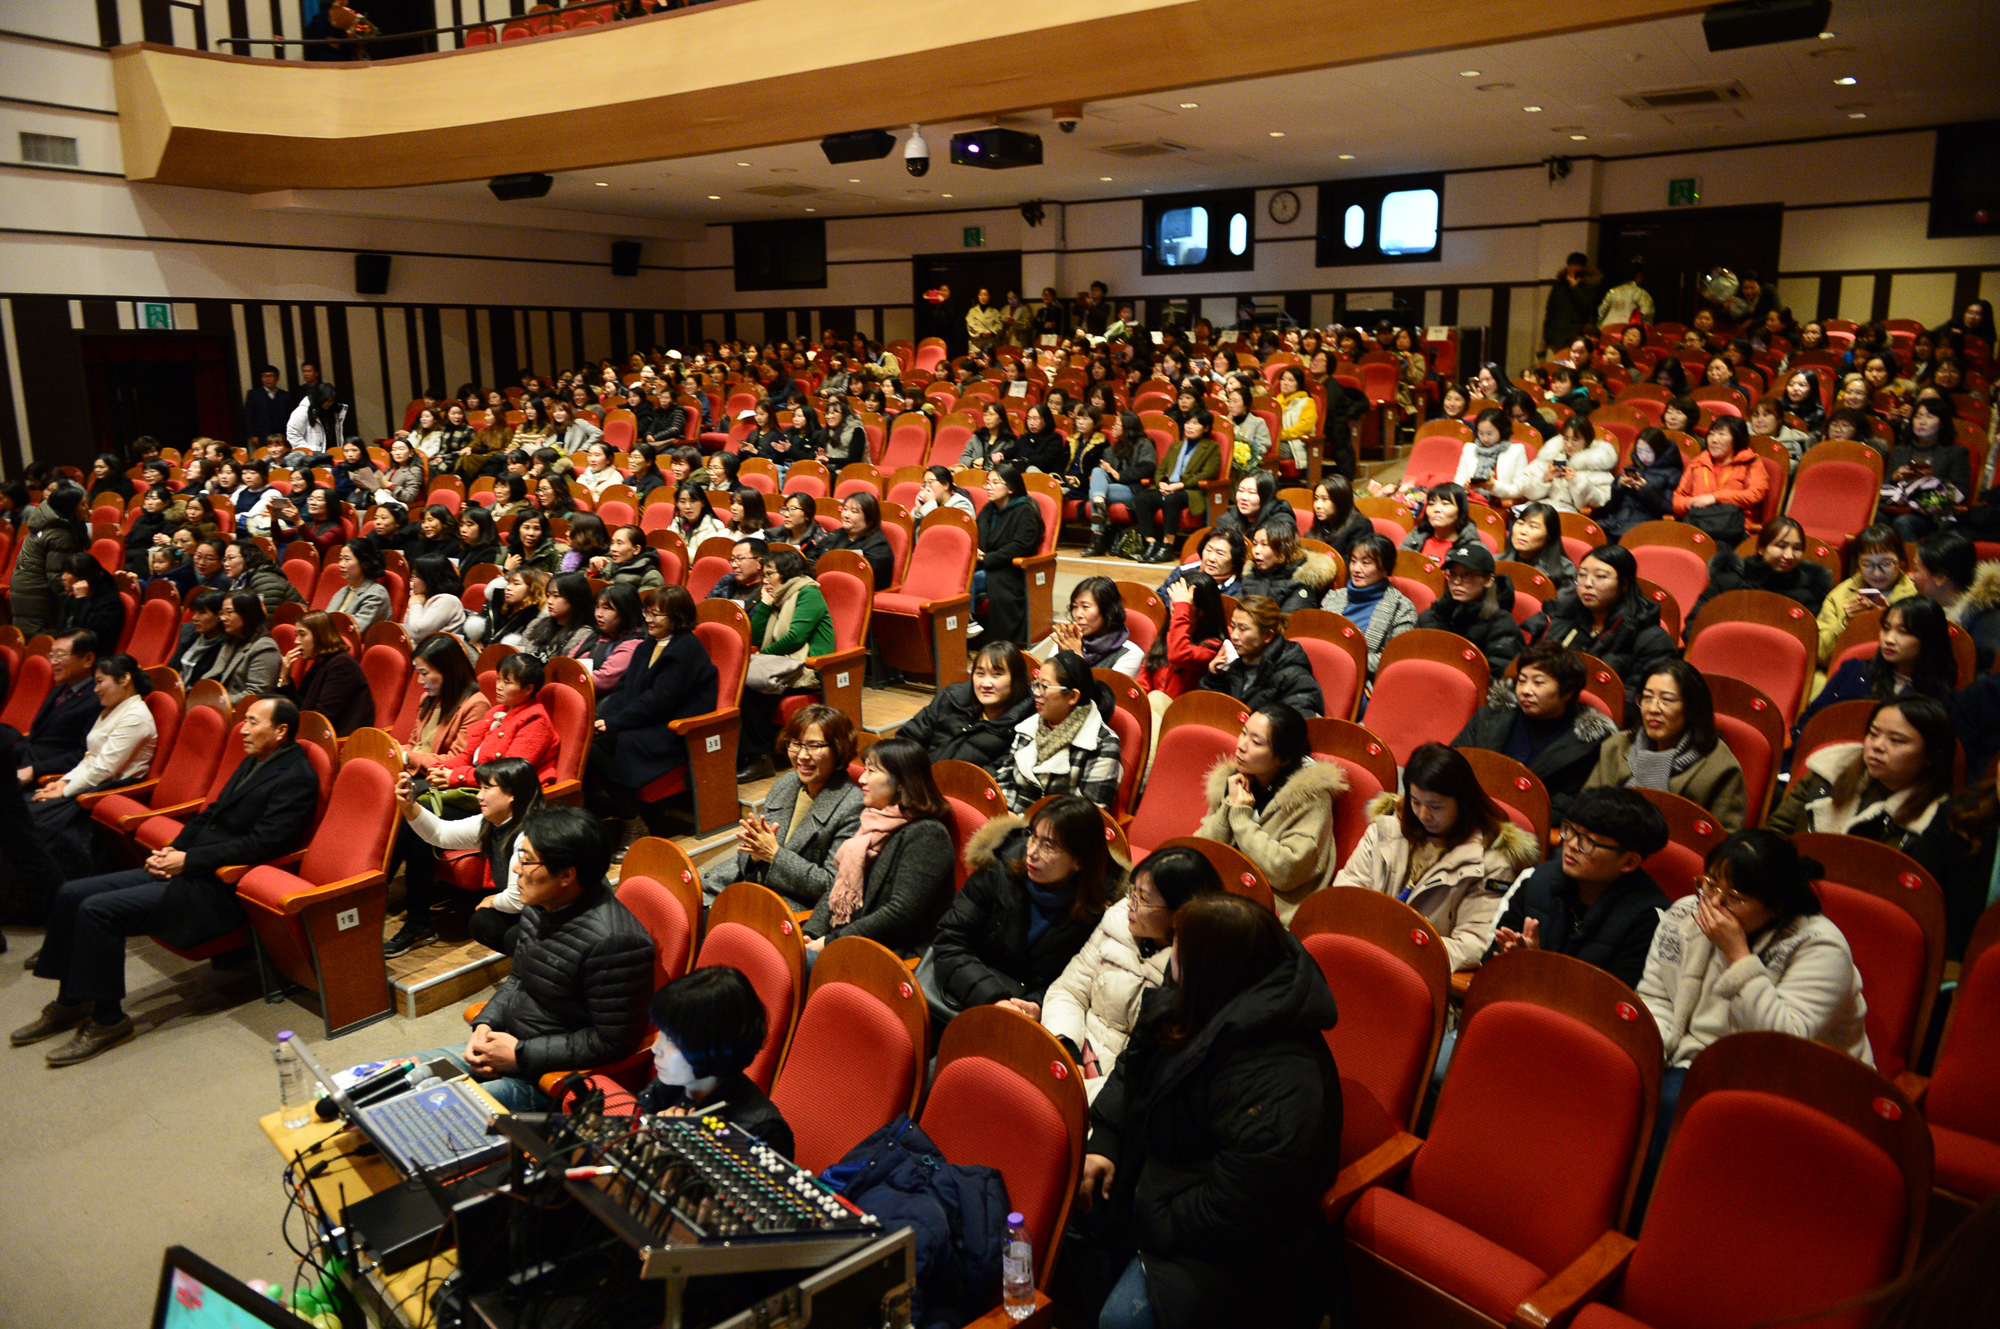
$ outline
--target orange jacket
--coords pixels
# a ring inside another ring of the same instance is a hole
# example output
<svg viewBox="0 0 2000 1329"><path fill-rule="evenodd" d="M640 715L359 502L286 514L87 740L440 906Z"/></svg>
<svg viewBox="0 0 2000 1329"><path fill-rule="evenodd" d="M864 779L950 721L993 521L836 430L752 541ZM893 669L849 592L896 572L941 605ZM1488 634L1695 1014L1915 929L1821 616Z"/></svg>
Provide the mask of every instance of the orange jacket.
<svg viewBox="0 0 2000 1329"><path fill-rule="evenodd" d="M1704 449L1687 462L1673 498L1673 510L1677 516L1685 516L1690 510L1690 500L1699 495L1712 494L1718 501L1751 511L1761 503L1768 493L1769 472L1755 452L1747 449L1736 454L1726 462L1717 463L1708 450Z"/></svg>

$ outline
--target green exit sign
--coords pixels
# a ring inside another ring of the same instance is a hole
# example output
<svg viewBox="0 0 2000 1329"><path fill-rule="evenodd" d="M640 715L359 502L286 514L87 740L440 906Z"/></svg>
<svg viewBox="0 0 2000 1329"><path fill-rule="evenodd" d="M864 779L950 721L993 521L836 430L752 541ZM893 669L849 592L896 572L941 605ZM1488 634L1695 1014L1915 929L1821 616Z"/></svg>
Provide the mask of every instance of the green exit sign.
<svg viewBox="0 0 2000 1329"><path fill-rule="evenodd" d="M968 248L983 247L984 243L983 227L971 226L963 228L963 246Z"/></svg>
<svg viewBox="0 0 2000 1329"><path fill-rule="evenodd" d="M1667 207L1681 207L1698 205L1701 198L1699 182L1697 177L1670 180L1668 186Z"/></svg>
<svg viewBox="0 0 2000 1329"><path fill-rule="evenodd" d="M138 302L137 306L139 326L149 330L173 330L174 324L171 304L165 303Z"/></svg>

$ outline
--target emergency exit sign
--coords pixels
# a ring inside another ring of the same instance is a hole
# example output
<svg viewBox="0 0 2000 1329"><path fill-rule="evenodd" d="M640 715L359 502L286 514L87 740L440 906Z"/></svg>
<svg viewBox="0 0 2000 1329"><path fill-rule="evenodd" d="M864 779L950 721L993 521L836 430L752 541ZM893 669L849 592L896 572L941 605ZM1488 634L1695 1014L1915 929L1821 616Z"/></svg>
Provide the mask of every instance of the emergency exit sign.
<svg viewBox="0 0 2000 1329"><path fill-rule="evenodd" d="M971 226L963 228L963 246L968 248L983 247L984 243L983 227Z"/></svg>
<svg viewBox="0 0 2000 1329"><path fill-rule="evenodd" d="M1697 205L1700 201L1700 192L1699 179L1694 177L1669 180L1666 203L1668 207L1683 207Z"/></svg>
<svg viewBox="0 0 2000 1329"><path fill-rule="evenodd" d="M151 330L174 330L174 323L171 303L137 302L138 323L141 328Z"/></svg>

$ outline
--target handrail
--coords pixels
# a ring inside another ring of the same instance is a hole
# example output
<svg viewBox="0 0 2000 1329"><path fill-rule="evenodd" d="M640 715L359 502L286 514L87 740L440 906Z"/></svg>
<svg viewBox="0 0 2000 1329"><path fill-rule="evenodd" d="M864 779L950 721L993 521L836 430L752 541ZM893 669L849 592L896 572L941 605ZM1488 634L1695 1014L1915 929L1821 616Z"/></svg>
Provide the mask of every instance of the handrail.
<svg viewBox="0 0 2000 1329"><path fill-rule="evenodd" d="M498 30L585 9L606 10L608 21L626 21L651 17L700 4L705 0L655 0L658 7L646 13L628 15L621 19L616 13L618 0L574 0L570 3L555 5L543 3L521 14L486 20L474 20L451 26L389 33L380 31L368 36L346 36L327 38L243 37L227 36L215 38L214 45L230 44L242 47L265 45L273 47L339 47L364 51L369 44L452 34L461 39L455 49L468 50L462 39L465 33L474 30ZM497 41L480 45L499 45ZM533 35L555 35L551 32Z"/></svg>

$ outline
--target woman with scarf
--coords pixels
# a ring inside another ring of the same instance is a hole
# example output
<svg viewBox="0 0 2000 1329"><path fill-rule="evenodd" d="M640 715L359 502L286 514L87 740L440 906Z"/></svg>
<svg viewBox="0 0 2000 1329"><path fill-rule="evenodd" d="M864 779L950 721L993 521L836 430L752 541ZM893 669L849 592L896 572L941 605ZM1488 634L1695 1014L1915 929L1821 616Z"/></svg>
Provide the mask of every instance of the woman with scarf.
<svg viewBox="0 0 2000 1329"><path fill-rule="evenodd" d="M1104 668L1137 678L1146 653L1129 636L1126 610L1116 583L1104 576L1085 577L1073 590L1069 602L1069 619L1055 623L1050 636L1036 645L1031 653L1036 660L1047 660L1063 650L1077 653L1089 669Z"/></svg>
<svg viewBox="0 0 2000 1329"><path fill-rule="evenodd" d="M931 774L930 761L919 744L899 736L872 744L863 756L861 783L863 805L859 830L834 852L835 879L803 927L809 965L832 939L847 936L866 936L909 960L930 943L937 921L951 901L954 875L952 839L944 823L949 809Z"/></svg>
<svg viewBox="0 0 2000 1329"><path fill-rule="evenodd" d="M1585 789L1604 786L1665 790L1703 806L1728 830L1741 829L1747 818L1747 786L1741 767L1716 730L1712 697L1700 672L1682 660L1668 660L1651 670L1641 682L1633 727L1603 740L1596 766L1584 782Z"/></svg>
<svg viewBox="0 0 2000 1329"><path fill-rule="evenodd" d="M803 557L794 549L778 547L766 556L761 591L749 604L750 635L755 654L750 677L741 696L741 735L739 781L764 777L778 732L777 717L782 696L818 692L818 675L803 663L809 657L831 653L836 643L830 611Z"/></svg>
<svg viewBox="0 0 2000 1329"><path fill-rule="evenodd" d="M1415 606L1391 581L1397 551L1394 543L1385 536L1374 532L1355 541L1350 552L1347 584L1330 589L1321 603L1323 609L1343 616L1362 633L1367 643L1369 677L1378 667L1382 650L1391 639L1417 625L1418 612Z"/></svg>
<svg viewBox="0 0 2000 1329"><path fill-rule="evenodd" d="M1119 738L1109 722L1115 704L1109 690L1092 677L1090 667L1073 651L1061 650L1039 668L1033 689L1036 710L1015 727L1010 755L996 771L996 780L1011 810L1019 813L1047 794L1075 794L1105 808L1115 807L1122 775Z"/></svg>
<svg viewBox="0 0 2000 1329"><path fill-rule="evenodd" d="M1502 499L1519 499L1525 495L1528 482L1529 455L1525 445L1511 440L1512 422L1506 413L1498 409L1490 409L1481 413L1475 426L1475 439L1464 445L1454 479L1457 485Z"/></svg>

